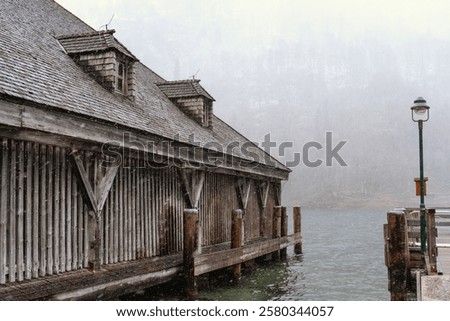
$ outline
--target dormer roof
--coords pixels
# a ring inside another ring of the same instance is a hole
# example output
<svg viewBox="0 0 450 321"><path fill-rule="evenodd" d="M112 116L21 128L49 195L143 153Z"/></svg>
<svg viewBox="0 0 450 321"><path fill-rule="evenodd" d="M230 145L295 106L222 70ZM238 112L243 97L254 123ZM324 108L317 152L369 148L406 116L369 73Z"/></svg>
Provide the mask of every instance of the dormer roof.
<svg viewBox="0 0 450 321"><path fill-rule="evenodd" d="M200 84L200 80L196 79L189 79L187 80L166 81L155 83L159 88L169 99L184 98L195 97L202 96L212 101L216 101Z"/></svg>
<svg viewBox="0 0 450 321"><path fill-rule="evenodd" d="M97 31L88 33L77 34L67 35L61 36L57 38L64 49L69 55L76 54L86 53L91 52L97 52L106 51L114 49L120 52L134 61L138 61L138 59L123 45L113 36L116 30L112 29L112 30Z"/></svg>

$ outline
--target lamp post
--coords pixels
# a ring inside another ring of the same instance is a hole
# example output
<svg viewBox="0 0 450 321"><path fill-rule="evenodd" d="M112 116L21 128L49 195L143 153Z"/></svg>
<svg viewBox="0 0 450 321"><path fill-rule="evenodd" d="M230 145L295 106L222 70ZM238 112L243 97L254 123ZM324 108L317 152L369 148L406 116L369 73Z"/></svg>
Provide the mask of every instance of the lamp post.
<svg viewBox="0 0 450 321"><path fill-rule="evenodd" d="M423 161L423 138L422 134L423 130L423 123L429 119L429 110L430 108L427 104L425 99L419 96L414 102L414 104L411 108L411 112L412 120L418 123L419 135L419 159L420 181L420 225L421 247L421 253L424 257L426 250L426 225L424 195L424 184Z"/></svg>

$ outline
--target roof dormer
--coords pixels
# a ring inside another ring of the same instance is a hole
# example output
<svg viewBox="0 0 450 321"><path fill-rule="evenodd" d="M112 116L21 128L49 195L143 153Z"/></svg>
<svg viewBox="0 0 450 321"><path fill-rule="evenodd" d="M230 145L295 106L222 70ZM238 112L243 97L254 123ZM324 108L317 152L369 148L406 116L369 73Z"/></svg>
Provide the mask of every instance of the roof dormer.
<svg viewBox="0 0 450 321"><path fill-rule="evenodd" d="M163 93L177 106L185 113L204 127L212 129L213 125L212 121L213 109L213 104L214 98L199 84L200 80L196 79L184 80L160 82L156 84Z"/></svg>
<svg viewBox="0 0 450 321"><path fill-rule="evenodd" d="M92 76L104 87L114 93L120 94L130 98L134 98L135 84L134 63L139 60L121 44L113 35L116 30L108 30L89 33L79 34L58 37L59 42L70 57L88 73Z"/></svg>

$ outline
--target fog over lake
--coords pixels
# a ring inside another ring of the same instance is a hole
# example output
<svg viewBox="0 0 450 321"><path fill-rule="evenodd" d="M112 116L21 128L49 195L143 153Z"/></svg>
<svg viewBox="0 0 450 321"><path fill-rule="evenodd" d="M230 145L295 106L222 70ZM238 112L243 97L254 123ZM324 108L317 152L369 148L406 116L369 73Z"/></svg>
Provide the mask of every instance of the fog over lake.
<svg viewBox="0 0 450 321"><path fill-rule="evenodd" d="M269 150L275 157L289 164L300 154L300 163L292 167L290 178L283 186L284 204L314 207L347 207L370 206L386 208L418 205L413 178L418 176L418 125L411 120L410 108L417 96L424 96L430 107L430 120L424 124L425 176L429 176L427 206L447 206L450 198L450 174L448 156L450 152L450 136L446 127L450 120L449 100L450 72L450 1L309 1L287 0L282 1L156 0L118 0L112 1L56 0L95 29L116 29L115 36L147 66L167 80L199 78L203 87L215 98L214 113L250 139L261 144L268 133L277 146ZM341 143L337 158L327 159L327 153ZM283 154L279 148L283 142L287 144Z"/></svg>

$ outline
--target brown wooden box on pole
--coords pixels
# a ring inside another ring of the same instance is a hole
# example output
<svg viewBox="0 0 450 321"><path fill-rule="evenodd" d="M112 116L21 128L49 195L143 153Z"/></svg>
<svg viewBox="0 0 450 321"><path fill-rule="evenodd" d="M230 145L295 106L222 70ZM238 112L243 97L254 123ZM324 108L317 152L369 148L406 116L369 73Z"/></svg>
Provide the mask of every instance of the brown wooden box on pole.
<svg viewBox="0 0 450 321"><path fill-rule="evenodd" d="M421 195L420 186L420 178L416 177L417 178L414 178L416 190L416 196L420 196ZM427 193L427 185L428 177L424 177L424 194L426 197Z"/></svg>

